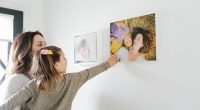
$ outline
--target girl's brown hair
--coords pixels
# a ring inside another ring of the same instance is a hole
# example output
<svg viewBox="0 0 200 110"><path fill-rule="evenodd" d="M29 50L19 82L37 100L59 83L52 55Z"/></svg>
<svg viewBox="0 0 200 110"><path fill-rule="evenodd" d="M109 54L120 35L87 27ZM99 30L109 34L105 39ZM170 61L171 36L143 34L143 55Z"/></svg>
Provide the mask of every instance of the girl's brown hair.
<svg viewBox="0 0 200 110"><path fill-rule="evenodd" d="M47 47L40 49L42 50L37 51L35 55L34 55L32 67L30 72L32 73L37 80L37 87L42 90L54 90L56 87L58 79L61 75L56 69L55 67L55 63L60 61L61 48L59 48L55 46L49 46ZM47 50L53 51L52 52L52 54L45 54L40 51Z"/></svg>

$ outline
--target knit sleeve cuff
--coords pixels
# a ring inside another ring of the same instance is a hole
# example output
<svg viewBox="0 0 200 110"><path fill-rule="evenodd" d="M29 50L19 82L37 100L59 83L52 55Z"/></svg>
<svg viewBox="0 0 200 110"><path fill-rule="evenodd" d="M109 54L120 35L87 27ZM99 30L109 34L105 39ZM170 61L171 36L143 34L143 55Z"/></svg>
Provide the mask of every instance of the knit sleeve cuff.
<svg viewBox="0 0 200 110"><path fill-rule="evenodd" d="M104 65L105 65L107 69L111 67L111 65L107 62L105 62Z"/></svg>

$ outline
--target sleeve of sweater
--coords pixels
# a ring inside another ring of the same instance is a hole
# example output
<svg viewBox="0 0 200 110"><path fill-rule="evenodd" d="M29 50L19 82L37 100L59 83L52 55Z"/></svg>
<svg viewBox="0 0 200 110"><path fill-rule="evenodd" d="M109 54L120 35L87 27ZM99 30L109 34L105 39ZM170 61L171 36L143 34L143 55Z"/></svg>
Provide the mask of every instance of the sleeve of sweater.
<svg viewBox="0 0 200 110"><path fill-rule="evenodd" d="M86 82L97 75L107 70L107 69L111 67L109 63L107 62L101 64L90 68L79 72L74 74L74 78L76 81L76 87L77 85L76 90L77 90Z"/></svg>
<svg viewBox="0 0 200 110"><path fill-rule="evenodd" d="M25 75L21 74L15 74L17 75L13 75L6 79L5 81L6 82L2 84L2 88L0 89L4 89L2 91L2 93L3 96L1 100L5 100L9 97L16 93L18 91L30 81L30 79L28 79Z"/></svg>
<svg viewBox="0 0 200 110"><path fill-rule="evenodd" d="M30 82L16 93L15 94L11 96L0 104L0 110L13 110L14 107L15 109L15 107L24 103L30 99L32 96L33 98L34 92L33 92L34 90L33 85L33 81Z"/></svg>

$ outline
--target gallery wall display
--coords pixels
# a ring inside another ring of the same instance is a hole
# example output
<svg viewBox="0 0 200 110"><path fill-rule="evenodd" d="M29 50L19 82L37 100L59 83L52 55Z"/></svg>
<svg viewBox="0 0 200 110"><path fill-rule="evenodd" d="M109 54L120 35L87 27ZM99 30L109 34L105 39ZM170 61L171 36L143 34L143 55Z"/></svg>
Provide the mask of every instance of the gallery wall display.
<svg viewBox="0 0 200 110"><path fill-rule="evenodd" d="M96 62L97 60L97 32L91 32L93 33L82 34L84 35L79 35L74 37L74 63L80 64L81 63L85 63Z"/></svg>
<svg viewBox="0 0 200 110"><path fill-rule="evenodd" d="M156 34L155 19L155 15L154 13L152 14L146 15L132 18L121 20L113 22L110 23L110 53L113 54L117 54L120 56L121 60L134 61L155 61L156 59Z"/></svg>

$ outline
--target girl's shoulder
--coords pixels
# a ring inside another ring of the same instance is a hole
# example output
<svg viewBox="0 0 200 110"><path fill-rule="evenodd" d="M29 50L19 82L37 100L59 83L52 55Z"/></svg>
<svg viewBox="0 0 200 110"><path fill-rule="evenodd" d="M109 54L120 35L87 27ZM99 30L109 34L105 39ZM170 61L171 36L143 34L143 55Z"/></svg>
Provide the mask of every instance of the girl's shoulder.
<svg viewBox="0 0 200 110"><path fill-rule="evenodd" d="M65 75L64 73L65 79L69 80L72 79L76 78L75 79L80 77L80 73L79 75L80 72L75 72L73 73L65 73Z"/></svg>

